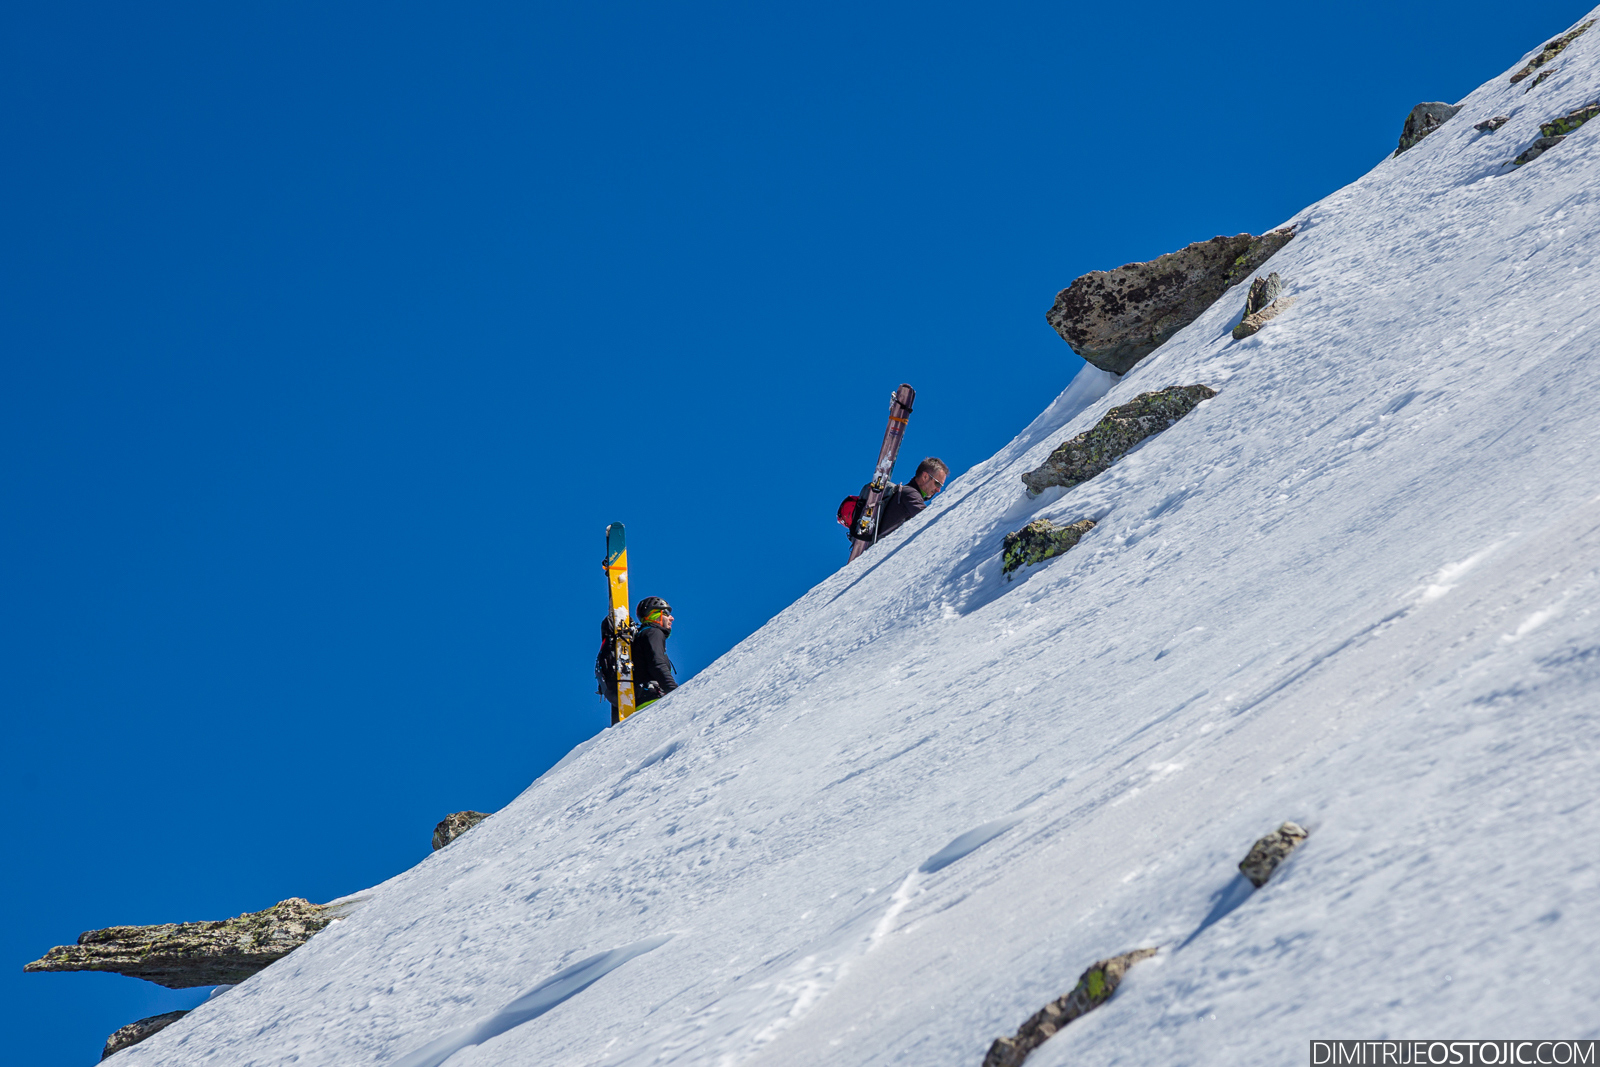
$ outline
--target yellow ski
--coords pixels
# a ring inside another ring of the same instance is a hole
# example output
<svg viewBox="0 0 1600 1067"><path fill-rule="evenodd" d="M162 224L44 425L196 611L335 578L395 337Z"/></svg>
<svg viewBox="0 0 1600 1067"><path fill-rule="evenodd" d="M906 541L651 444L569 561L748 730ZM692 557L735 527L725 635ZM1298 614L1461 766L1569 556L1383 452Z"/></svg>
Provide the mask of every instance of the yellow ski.
<svg viewBox="0 0 1600 1067"><path fill-rule="evenodd" d="M603 565L607 575L617 664L618 720L624 720L636 711L631 656L631 641L634 629L630 616L627 555L624 526L620 523L612 523L606 529L606 557Z"/></svg>

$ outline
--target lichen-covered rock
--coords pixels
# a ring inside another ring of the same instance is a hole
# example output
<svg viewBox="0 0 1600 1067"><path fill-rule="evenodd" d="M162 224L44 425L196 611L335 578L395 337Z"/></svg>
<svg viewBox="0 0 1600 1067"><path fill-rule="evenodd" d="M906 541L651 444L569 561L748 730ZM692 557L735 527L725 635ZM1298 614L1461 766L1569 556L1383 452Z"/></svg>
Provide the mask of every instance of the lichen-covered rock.
<svg viewBox="0 0 1600 1067"><path fill-rule="evenodd" d="M1259 331L1265 323L1276 317L1295 303L1297 298L1281 296L1282 282L1278 273L1272 272L1265 279L1258 277L1254 280L1247 298L1244 317L1231 333L1235 340L1250 336Z"/></svg>
<svg viewBox="0 0 1600 1067"><path fill-rule="evenodd" d="M1393 155L1398 156L1422 140L1461 110L1460 105L1453 105L1442 102L1424 102L1415 106L1405 121L1398 146Z"/></svg>
<svg viewBox="0 0 1600 1067"><path fill-rule="evenodd" d="M1565 139L1565 135L1543 136L1536 140L1512 161L1513 166L1522 166L1532 161L1560 143Z"/></svg>
<svg viewBox="0 0 1600 1067"><path fill-rule="evenodd" d="M1276 830L1258 840L1239 864L1239 869L1258 889L1267 882L1275 870L1308 836L1308 832L1294 822L1285 822Z"/></svg>
<svg viewBox="0 0 1600 1067"><path fill-rule="evenodd" d="M1595 102L1575 109L1558 118L1541 124L1539 128L1542 137L1553 137L1570 133L1581 126L1590 119L1600 114L1600 102Z"/></svg>
<svg viewBox="0 0 1600 1067"><path fill-rule="evenodd" d="M436 851L444 847L490 816L486 813L468 810L450 814L435 827L432 839L432 848Z"/></svg>
<svg viewBox="0 0 1600 1067"><path fill-rule="evenodd" d="M247 913L233 919L147 926L121 926L85 932L74 946L56 946L38 960L25 965L24 972L104 971L140 978L174 989L238 983L287 955L338 916L339 909L313 904L301 898L291 898L258 913Z"/></svg>
<svg viewBox="0 0 1600 1067"><path fill-rule="evenodd" d="M1495 132L1509 121L1509 116L1500 115L1476 124L1473 129L1483 132Z"/></svg>
<svg viewBox="0 0 1600 1067"><path fill-rule="evenodd" d="M1539 54L1510 78L1510 83L1515 84L1526 78L1534 71L1559 55L1569 44L1593 25L1595 20L1589 19L1567 33L1547 43Z"/></svg>
<svg viewBox="0 0 1600 1067"><path fill-rule="evenodd" d="M142 1042L188 1014L188 1010L178 1010L138 1020L120 1028L111 1034L106 1043L101 1055L102 1060L123 1049Z"/></svg>
<svg viewBox="0 0 1600 1067"><path fill-rule="evenodd" d="M1004 541L1002 572L1008 576L1021 567L1038 563L1061 554L1075 546L1084 534L1095 526L1094 521L1086 519L1064 526L1057 526L1048 519L1040 519L1029 523L1020 530L1007 534Z"/></svg>
<svg viewBox="0 0 1600 1067"><path fill-rule="evenodd" d="M1216 395L1216 391L1203 384L1170 387L1140 394L1127 403L1110 409L1094 427L1060 444L1040 467L1021 476L1031 496L1055 486L1073 487L1104 471L1139 442L1172 426L1202 401Z"/></svg>
<svg viewBox="0 0 1600 1067"><path fill-rule="evenodd" d="M1156 954L1157 948L1142 948L1092 964L1082 975L1071 992L1053 1001L1023 1023L1013 1037L995 1039L983 1061L983 1067L1019 1067L1030 1053L1070 1022L1105 1003L1114 993L1127 971L1133 964Z"/></svg>
<svg viewBox="0 0 1600 1067"><path fill-rule="evenodd" d="M1111 271L1093 271L1078 278L1058 294L1046 320L1078 355L1103 370L1122 375L1211 306L1230 287L1255 271L1295 235L1291 227L1259 235L1219 236L1161 256L1149 262L1128 264Z"/></svg>

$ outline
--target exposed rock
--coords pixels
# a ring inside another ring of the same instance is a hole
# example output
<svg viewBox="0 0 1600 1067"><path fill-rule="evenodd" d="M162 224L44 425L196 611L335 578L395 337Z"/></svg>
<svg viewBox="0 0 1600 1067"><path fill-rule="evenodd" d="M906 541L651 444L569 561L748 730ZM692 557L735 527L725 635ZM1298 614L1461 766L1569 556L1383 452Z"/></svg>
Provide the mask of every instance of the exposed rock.
<svg viewBox="0 0 1600 1067"><path fill-rule="evenodd" d="M1524 151L1511 161L1514 166L1521 166L1532 161L1564 140L1566 135L1544 136L1536 140Z"/></svg>
<svg viewBox="0 0 1600 1067"><path fill-rule="evenodd" d="M1291 296L1279 298L1262 310L1246 316L1232 331L1233 338L1237 340L1250 336L1259 331L1263 325L1295 304L1299 298Z"/></svg>
<svg viewBox="0 0 1600 1067"><path fill-rule="evenodd" d="M142 978L173 989L239 983L294 950L340 915L341 908L312 904L303 898L291 898L258 913L247 913L233 919L147 926L121 926L84 932L75 945L54 947L40 959L24 966L25 972L104 971Z"/></svg>
<svg viewBox="0 0 1600 1067"><path fill-rule="evenodd" d="M1265 308L1282 294L1282 280L1278 272L1272 272L1265 278L1258 277L1254 279L1248 292L1245 310L1246 314L1252 314Z"/></svg>
<svg viewBox="0 0 1600 1067"><path fill-rule="evenodd" d="M1539 86L1542 82L1558 72L1558 68L1550 68L1541 72L1528 86L1524 91L1525 95Z"/></svg>
<svg viewBox="0 0 1600 1067"><path fill-rule="evenodd" d="M101 1059L105 1059L117 1052L143 1041L164 1029L169 1025L188 1014L188 1010L179 1010L141 1019L120 1028L111 1034L106 1043L102 1052Z"/></svg>
<svg viewBox="0 0 1600 1067"><path fill-rule="evenodd" d="M1297 298L1280 296L1282 289L1281 277L1273 271L1265 279L1258 277L1254 280L1247 298L1244 317L1231 333L1236 340L1252 335L1260 330L1265 323L1280 314L1294 304Z"/></svg>
<svg viewBox="0 0 1600 1067"><path fill-rule="evenodd" d="M1144 263L1130 263L1111 271L1094 271L1080 277L1059 293L1046 318L1050 324L1078 355L1103 370L1122 375L1210 307L1232 285L1254 272L1294 236L1293 228L1283 228L1258 237L1247 234L1214 237Z"/></svg>
<svg viewBox="0 0 1600 1067"><path fill-rule="evenodd" d="M1404 123L1398 146L1393 155L1397 156L1412 147L1461 110L1460 105L1453 105L1442 102L1425 102L1417 105L1412 109Z"/></svg>
<svg viewBox="0 0 1600 1067"><path fill-rule="evenodd" d="M1009 575L1021 567L1038 563L1063 553L1076 545L1083 535L1096 525L1094 521L1086 519L1060 527L1045 518L1028 523L1023 529L1005 535L1002 572Z"/></svg>
<svg viewBox="0 0 1600 1067"><path fill-rule="evenodd" d="M436 852L490 816L486 813L468 810L450 814L435 827L432 839L432 847Z"/></svg>
<svg viewBox="0 0 1600 1067"><path fill-rule="evenodd" d="M1495 132L1509 121L1509 116L1500 115L1476 124L1473 129L1483 132Z"/></svg>
<svg viewBox="0 0 1600 1067"><path fill-rule="evenodd" d="M1092 964L1083 974L1072 991L1048 1004L1024 1023L1013 1037L995 1039L983 1061L983 1067L1018 1067L1031 1052L1072 1021L1109 1000L1132 964L1157 954L1157 948L1142 948Z"/></svg>
<svg viewBox="0 0 1600 1067"><path fill-rule="evenodd" d="M1512 84L1518 83L1534 71L1559 55L1570 43L1593 25L1596 20L1590 19L1567 33L1547 43L1542 51L1509 79Z"/></svg>
<svg viewBox="0 0 1600 1067"><path fill-rule="evenodd" d="M1170 427L1202 401L1216 395L1216 391L1203 384L1170 387L1140 394L1127 403L1110 409L1094 427L1059 445L1039 468L1021 476L1030 494L1035 495L1053 486L1073 487L1104 471L1139 442Z"/></svg>
<svg viewBox="0 0 1600 1067"><path fill-rule="evenodd" d="M1308 832L1294 822L1285 822L1276 830L1258 840L1239 864L1239 868L1257 889L1265 885L1275 870L1308 836Z"/></svg>
<svg viewBox="0 0 1600 1067"><path fill-rule="evenodd" d="M1541 124L1539 128L1542 137L1553 137L1570 133L1578 128L1590 119L1600 114L1600 102L1595 102L1572 110L1561 117Z"/></svg>

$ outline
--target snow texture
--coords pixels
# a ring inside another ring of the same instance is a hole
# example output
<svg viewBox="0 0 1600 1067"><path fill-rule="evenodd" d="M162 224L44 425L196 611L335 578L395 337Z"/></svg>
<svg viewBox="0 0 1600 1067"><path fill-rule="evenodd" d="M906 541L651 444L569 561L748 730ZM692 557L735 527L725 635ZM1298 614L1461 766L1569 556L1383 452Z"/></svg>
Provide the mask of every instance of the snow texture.
<svg viewBox="0 0 1600 1067"><path fill-rule="evenodd" d="M1506 80L1533 52L1462 100L1462 112L1415 147L1291 219L1300 235L1270 262L1298 303L1246 341L1229 337L1245 305L1243 283L1121 381L1090 369L1008 447L953 481L923 515L823 582L680 690L576 749L476 831L391 880L301 949L116 1058L118 1065L760 1065L971 1064L1096 960L1146 945L1163 951L1132 970L1112 1001L1035 1051L1029 1065L1301 1063L1310 1038L1600 1037L1600 357L1600 123L1590 123L1526 167L1505 167L1548 119L1600 97L1600 32L1581 35L1534 90ZM1090 483L1028 500L1019 479L1061 441L1143 390L1197 382L1220 393ZM1099 523L1072 552L1001 580L1001 538L1033 518ZM1311 837L1260 891L1245 890L1235 866L1255 840L1288 819ZM1512 118L1493 134L1473 126L1499 113Z"/></svg>

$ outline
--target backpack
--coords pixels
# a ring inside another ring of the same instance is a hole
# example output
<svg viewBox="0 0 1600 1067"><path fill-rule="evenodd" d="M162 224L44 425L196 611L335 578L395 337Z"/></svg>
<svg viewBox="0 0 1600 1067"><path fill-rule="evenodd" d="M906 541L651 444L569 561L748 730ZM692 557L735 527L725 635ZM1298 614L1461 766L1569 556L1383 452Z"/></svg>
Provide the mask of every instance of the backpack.
<svg viewBox="0 0 1600 1067"><path fill-rule="evenodd" d="M838 509L836 517L839 524L845 528L847 536L851 536L854 527L864 501L860 495L852 495L845 498Z"/></svg>
<svg viewBox="0 0 1600 1067"><path fill-rule="evenodd" d="M601 623L601 642L595 663L595 674L597 681L597 694L602 695L613 705L618 704L617 687L617 672L618 666L616 650L614 616L608 612ZM630 636L637 630L630 622L628 630Z"/></svg>
<svg viewBox="0 0 1600 1067"><path fill-rule="evenodd" d="M848 540L852 541L859 540L854 532L856 523L865 505L867 496L872 487L870 483L862 487L859 494L846 497L839 507L836 517L838 522L844 527ZM899 487L892 484L884 490L880 500L880 512L882 507ZM873 540L873 532L870 526L862 540Z"/></svg>

